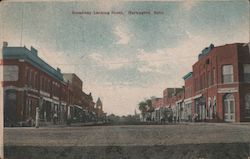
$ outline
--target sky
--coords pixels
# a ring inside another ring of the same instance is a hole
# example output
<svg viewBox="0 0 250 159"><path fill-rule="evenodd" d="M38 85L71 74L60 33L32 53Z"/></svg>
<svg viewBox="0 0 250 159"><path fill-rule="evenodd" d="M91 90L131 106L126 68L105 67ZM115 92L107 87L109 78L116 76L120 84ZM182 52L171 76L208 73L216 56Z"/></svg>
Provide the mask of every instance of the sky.
<svg viewBox="0 0 250 159"><path fill-rule="evenodd" d="M0 3L0 40L9 42L9 46L26 46L27 48L34 47L38 50L38 55L54 68L58 67L65 73L75 73L83 80L83 91L87 93L91 92L95 101L100 97L104 106L104 111L110 114L124 115L133 114L140 101L151 96L162 97L163 90L168 87L182 87L184 84L182 77L192 70L192 66L197 60L198 54L206 47L212 43L217 46L238 42L249 43L249 4L248 0L222 1L138 1L87 1L53 2L47 1L33 2L35 1L20 2L12 1ZM101 12L123 12L123 14L97 15L92 13ZM128 14L129 11L135 12L150 11L150 15L147 14L143 15ZM91 15L83 14L73 14L72 12L91 12ZM154 14L154 11L160 12L163 14Z"/></svg>

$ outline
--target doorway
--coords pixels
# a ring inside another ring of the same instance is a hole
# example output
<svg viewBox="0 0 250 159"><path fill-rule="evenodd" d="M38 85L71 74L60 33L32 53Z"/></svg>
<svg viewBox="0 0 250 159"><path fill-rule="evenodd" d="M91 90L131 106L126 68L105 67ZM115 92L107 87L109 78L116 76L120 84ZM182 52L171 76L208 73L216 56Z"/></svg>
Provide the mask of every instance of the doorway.
<svg viewBox="0 0 250 159"><path fill-rule="evenodd" d="M235 100L233 95L232 94L228 94L226 95L225 95L223 99L224 113L224 121L229 122L234 122L235 120Z"/></svg>

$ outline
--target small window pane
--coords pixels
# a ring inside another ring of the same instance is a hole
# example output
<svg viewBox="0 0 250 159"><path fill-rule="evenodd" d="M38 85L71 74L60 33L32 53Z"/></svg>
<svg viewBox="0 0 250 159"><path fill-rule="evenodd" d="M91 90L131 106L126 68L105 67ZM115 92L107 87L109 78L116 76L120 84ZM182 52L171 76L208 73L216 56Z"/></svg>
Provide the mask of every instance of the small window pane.
<svg viewBox="0 0 250 159"><path fill-rule="evenodd" d="M234 101L230 101L230 113L234 113Z"/></svg>
<svg viewBox="0 0 250 159"><path fill-rule="evenodd" d="M246 82L250 82L250 64L245 64L243 65L244 71L244 81Z"/></svg>
<svg viewBox="0 0 250 159"><path fill-rule="evenodd" d="M245 97L245 109L250 109L250 94L247 94Z"/></svg>
<svg viewBox="0 0 250 159"><path fill-rule="evenodd" d="M224 65L223 68L222 73L223 73L222 77L223 75L222 79L223 77L223 83L228 83L233 82L233 66L231 65Z"/></svg>
<svg viewBox="0 0 250 159"><path fill-rule="evenodd" d="M233 74L233 69L232 65L227 65L223 66L223 75L227 75L225 74L229 75L227 74Z"/></svg>
<svg viewBox="0 0 250 159"><path fill-rule="evenodd" d="M243 65L244 69L244 73L248 73L246 74L250 73L250 64L245 64Z"/></svg>
<svg viewBox="0 0 250 159"><path fill-rule="evenodd" d="M225 102L224 109L225 113L228 113L228 102Z"/></svg>

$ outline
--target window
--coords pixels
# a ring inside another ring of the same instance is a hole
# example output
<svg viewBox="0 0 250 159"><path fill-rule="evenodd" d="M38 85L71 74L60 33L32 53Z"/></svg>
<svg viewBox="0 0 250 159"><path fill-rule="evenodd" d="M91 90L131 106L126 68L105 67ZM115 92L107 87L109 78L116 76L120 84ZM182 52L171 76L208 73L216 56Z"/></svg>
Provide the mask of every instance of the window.
<svg viewBox="0 0 250 159"><path fill-rule="evenodd" d="M229 83L233 82L233 66L231 65L224 65L222 68L222 82L225 83Z"/></svg>
<svg viewBox="0 0 250 159"><path fill-rule="evenodd" d="M250 93L249 93L245 95L245 117L250 118Z"/></svg>
<svg viewBox="0 0 250 159"><path fill-rule="evenodd" d="M29 74L28 81L28 86L32 87L32 70L30 70L28 76Z"/></svg>
<svg viewBox="0 0 250 159"><path fill-rule="evenodd" d="M243 65L244 77L244 82L250 82L250 64L245 64Z"/></svg>
<svg viewBox="0 0 250 159"><path fill-rule="evenodd" d="M28 72L29 70L27 66L25 69L25 78L27 82L28 80Z"/></svg>
<svg viewBox="0 0 250 159"><path fill-rule="evenodd" d="M208 84L208 86L211 86L211 74L209 70L207 74L208 80L207 78Z"/></svg>
<svg viewBox="0 0 250 159"><path fill-rule="evenodd" d="M41 76L40 79L40 90L43 90L43 76Z"/></svg>
<svg viewBox="0 0 250 159"><path fill-rule="evenodd" d="M212 74L212 84L211 82L212 86L215 82L216 84L216 72L215 68L213 68L213 72L211 72Z"/></svg>

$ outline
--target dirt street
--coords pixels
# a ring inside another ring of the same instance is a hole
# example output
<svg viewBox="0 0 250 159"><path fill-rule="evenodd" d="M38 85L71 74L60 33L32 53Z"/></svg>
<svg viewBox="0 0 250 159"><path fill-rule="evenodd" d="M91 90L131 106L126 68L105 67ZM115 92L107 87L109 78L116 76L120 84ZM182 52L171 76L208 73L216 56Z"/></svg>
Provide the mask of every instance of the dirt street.
<svg viewBox="0 0 250 159"><path fill-rule="evenodd" d="M246 158L250 156L250 123L237 124L221 123L187 123L189 124L167 125L139 125L135 126L131 125L117 126L99 126L77 127L49 128L6 128L4 131L5 155L7 159L28 158L47 158L67 158L112 159L129 158L137 159L144 158L148 159L183 158L197 158L201 159L210 158Z"/></svg>

